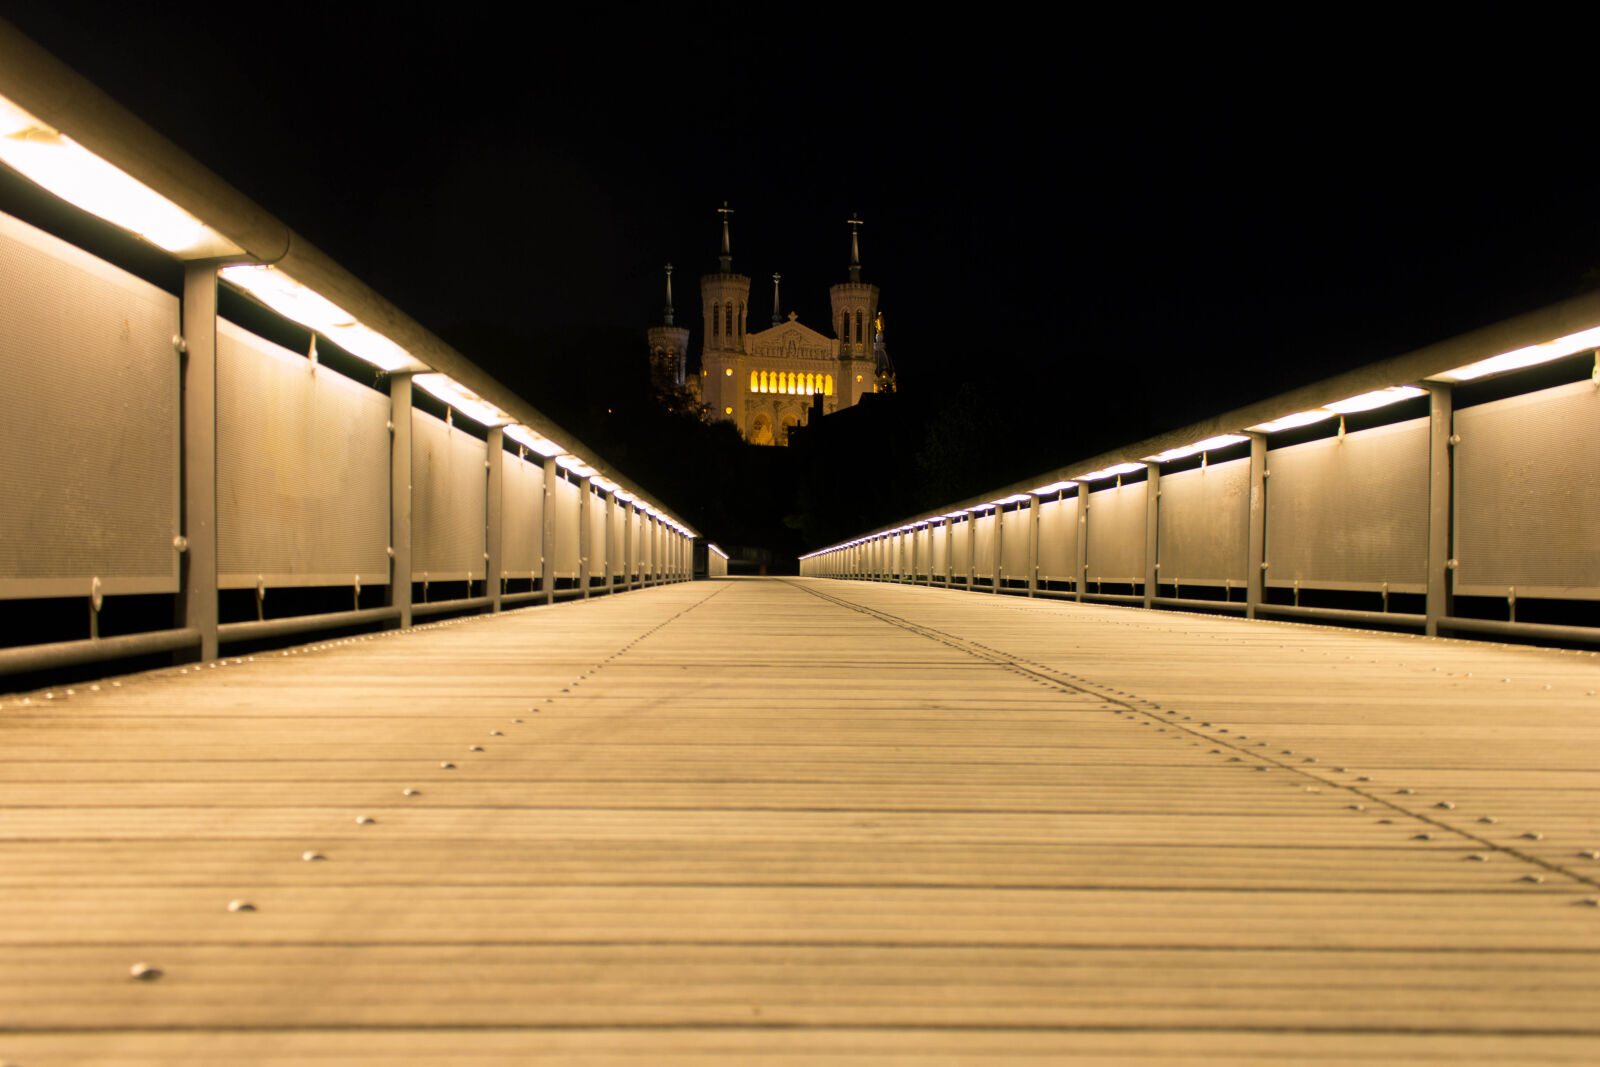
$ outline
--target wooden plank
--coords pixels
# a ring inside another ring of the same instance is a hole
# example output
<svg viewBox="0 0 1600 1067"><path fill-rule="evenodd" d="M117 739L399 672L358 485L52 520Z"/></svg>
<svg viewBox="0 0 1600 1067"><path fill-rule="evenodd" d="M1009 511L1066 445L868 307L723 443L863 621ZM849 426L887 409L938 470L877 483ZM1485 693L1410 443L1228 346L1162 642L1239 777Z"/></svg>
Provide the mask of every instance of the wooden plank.
<svg viewBox="0 0 1600 1067"><path fill-rule="evenodd" d="M512 1062L1146 1062L1594 1062L1600 1044L1600 863L1600 703L1586 704L1600 672L1592 656L866 583L738 581L686 584L182 669L0 699L7 755L0 776L0 1055L22 1062ZM140 960L163 970L153 982L128 976Z"/></svg>

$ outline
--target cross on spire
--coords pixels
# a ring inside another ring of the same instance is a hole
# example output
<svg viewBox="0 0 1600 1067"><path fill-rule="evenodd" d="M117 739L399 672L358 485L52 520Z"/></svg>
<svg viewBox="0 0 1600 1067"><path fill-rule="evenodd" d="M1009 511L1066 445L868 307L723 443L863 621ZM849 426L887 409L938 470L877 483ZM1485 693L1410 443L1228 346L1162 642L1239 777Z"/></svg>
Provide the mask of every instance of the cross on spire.
<svg viewBox="0 0 1600 1067"><path fill-rule="evenodd" d="M781 274L776 272L771 276L774 286L773 309L771 322L773 326L779 325L781 321L781 317L779 293L779 283L781 279Z"/></svg>

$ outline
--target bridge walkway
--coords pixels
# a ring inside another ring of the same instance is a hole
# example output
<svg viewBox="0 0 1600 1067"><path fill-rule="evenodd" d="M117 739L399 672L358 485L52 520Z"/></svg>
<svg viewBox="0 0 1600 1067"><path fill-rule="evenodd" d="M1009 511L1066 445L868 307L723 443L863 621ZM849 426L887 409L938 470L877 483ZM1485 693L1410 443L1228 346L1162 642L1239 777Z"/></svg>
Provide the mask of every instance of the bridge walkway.
<svg viewBox="0 0 1600 1067"><path fill-rule="evenodd" d="M841 581L748 580L684 584L78 686L0 698L0 1058L23 1067L72 1063L932 1063L1026 1061L1586 1062L1600 1057L1600 661L1588 654Z"/></svg>

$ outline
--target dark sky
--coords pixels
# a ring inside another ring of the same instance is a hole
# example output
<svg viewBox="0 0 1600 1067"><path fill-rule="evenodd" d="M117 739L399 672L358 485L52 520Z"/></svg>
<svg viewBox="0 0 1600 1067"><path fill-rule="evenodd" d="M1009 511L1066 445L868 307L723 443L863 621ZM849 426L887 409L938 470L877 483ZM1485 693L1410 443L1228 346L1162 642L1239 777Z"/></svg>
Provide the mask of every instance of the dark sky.
<svg viewBox="0 0 1600 1067"><path fill-rule="evenodd" d="M661 263L676 262L679 300L698 336L697 274L715 266L718 203L733 204L735 268L754 276L752 324L770 316L770 273L784 273L785 309L824 329L828 285L845 277L848 214L860 212L866 278L881 285L890 346L906 390L938 390L972 378L1000 387L1029 409L1138 411L1143 422L1166 427L1570 295L1600 256L1600 152L1595 148L1593 66L1578 34L1555 27L1349 25L1227 20L1211 11L1179 22L1143 7L1123 19L1060 8L1068 23L1029 23L1014 7L862 18L853 8L780 5L612 5L586 17L449 4L425 20L388 8L188 5L170 10L66 1L6 12L17 25L436 331L478 321L518 335L569 324L639 331L659 316Z"/></svg>

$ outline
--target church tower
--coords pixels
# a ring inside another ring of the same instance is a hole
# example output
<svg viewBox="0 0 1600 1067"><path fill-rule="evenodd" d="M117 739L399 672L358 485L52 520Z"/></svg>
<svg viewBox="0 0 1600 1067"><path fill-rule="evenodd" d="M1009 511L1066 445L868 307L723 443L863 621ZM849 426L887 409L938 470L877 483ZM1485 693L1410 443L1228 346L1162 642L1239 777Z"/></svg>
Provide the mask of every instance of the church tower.
<svg viewBox="0 0 1600 1067"><path fill-rule="evenodd" d="M849 281L830 287L833 327L840 342L839 350L840 370L839 406L853 406L863 394L875 391L877 379L877 362L874 349L874 329L878 313L879 290L875 285L862 282L858 230L863 221L857 218L846 220L851 228Z"/></svg>
<svg viewBox="0 0 1600 1067"><path fill-rule="evenodd" d="M730 240L729 217L733 212L725 203L717 212L723 217L718 273L702 276L701 283L704 328L702 358L702 395L710 418L730 420L737 426L744 425L746 333L750 278L733 272Z"/></svg>
<svg viewBox="0 0 1600 1067"><path fill-rule="evenodd" d="M650 355L650 369L652 388L657 399L673 410L677 409L676 399L685 398L687 384L686 373L689 338L689 329L675 325L672 290L673 267L670 263L665 266L666 282L666 298L662 324L649 329L647 333Z"/></svg>

